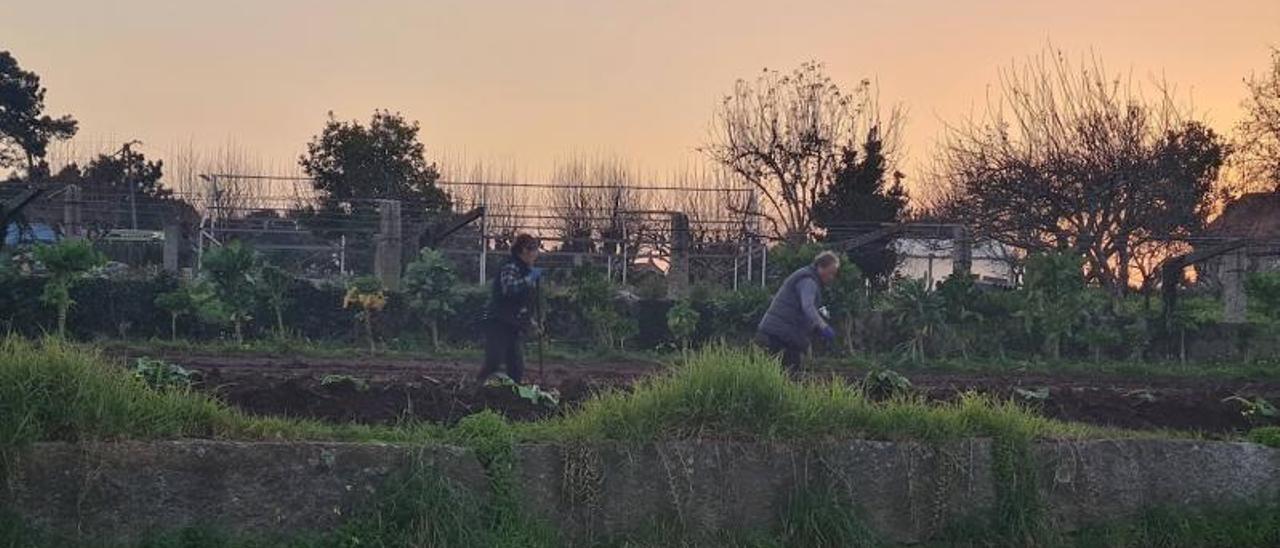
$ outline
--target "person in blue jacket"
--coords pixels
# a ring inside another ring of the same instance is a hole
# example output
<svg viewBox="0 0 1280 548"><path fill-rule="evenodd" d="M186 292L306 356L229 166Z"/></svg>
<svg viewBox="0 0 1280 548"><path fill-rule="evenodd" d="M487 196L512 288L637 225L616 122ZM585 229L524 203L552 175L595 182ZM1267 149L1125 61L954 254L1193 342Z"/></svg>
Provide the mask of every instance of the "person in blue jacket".
<svg viewBox="0 0 1280 548"><path fill-rule="evenodd" d="M829 341L835 339L835 333L821 312L821 288L834 280L840 267L840 257L831 251L824 251L816 256L811 264L797 270L786 279L773 298L769 307L757 328L756 341L770 352L781 356L782 366L791 373L799 368L802 356L809 350L811 336L816 334Z"/></svg>
<svg viewBox="0 0 1280 548"><path fill-rule="evenodd" d="M524 333L533 323L531 311L542 270L534 266L540 251L540 241L529 234L520 234L515 239L510 250L510 258L498 271L491 284L489 297L484 316L485 344L485 354L483 366L477 377L482 382L494 373L505 363L507 375L515 382L521 382L524 372Z"/></svg>

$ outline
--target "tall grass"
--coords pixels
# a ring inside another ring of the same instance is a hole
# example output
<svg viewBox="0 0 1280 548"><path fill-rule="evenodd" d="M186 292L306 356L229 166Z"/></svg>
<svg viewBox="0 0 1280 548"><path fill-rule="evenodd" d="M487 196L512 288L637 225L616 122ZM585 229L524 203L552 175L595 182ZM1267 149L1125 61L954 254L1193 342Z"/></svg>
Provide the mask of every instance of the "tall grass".
<svg viewBox="0 0 1280 548"><path fill-rule="evenodd" d="M789 380L772 358L760 352L720 346L706 349L668 374L643 380L630 392L612 392L586 401L579 411L527 428L531 437L553 439L650 441L666 438L807 439L832 437L938 441L968 436L991 436L1015 430L1032 437L1076 438L1094 435L1112 435L1118 432L1049 420L1038 416L1016 404L970 394L956 403L934 404L912 396L879 403L866 398L858 387L835 379L799 383Z"/></svg>

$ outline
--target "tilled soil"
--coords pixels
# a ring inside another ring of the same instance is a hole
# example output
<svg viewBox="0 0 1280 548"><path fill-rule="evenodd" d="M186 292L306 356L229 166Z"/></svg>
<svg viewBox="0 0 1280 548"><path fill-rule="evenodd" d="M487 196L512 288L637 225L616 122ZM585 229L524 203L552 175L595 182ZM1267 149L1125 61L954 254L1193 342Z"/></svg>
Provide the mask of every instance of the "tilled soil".
<svg viewBox="0 0 1280 548"><path fill-rule="evenodd" d="M520 398L510 389L481 387L473 380L477 364L455 361L417 361L386 359L305 359L270 356L209 356L175 355L165 359L202 372L200 388L217 394L227 402L252 413L383 424L412 419L450 423L483 409L495 410L514 420L533 420L572 408L594 393L611 388L625 389L637 379L660 371L661 365L642 362L576 363L547 363L545 380L533 364L524 380L558 390L562 399L559 409ZM1240 432L1260 424L1244 416L1240 403L1224 400L1232 396L1257 397L1280 403L1280 382L1174 378L1129 378L1106 375L1093 376L1028 374L972 374L914 372L906 373L916 388L933 401L954 401L968 391L1022 401L1047 417L1096 425L1138 429L1173 429L1220 433ZM843 371L836 373L852 380L861 379L861 372Z"/></svg>

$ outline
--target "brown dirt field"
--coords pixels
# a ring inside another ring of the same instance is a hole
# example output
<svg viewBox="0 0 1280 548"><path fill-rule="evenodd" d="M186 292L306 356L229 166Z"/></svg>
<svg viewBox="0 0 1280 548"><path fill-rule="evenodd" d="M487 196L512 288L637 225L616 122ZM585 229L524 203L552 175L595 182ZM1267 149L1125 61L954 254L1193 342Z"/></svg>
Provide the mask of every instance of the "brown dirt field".
<svg viewBox="0 0 1280 548"><path fill-rule="evenodd" d="M483 409L494 409L515 420L534 420L558 411L517 398L510 390L479 387L473 379L477 364L458 361L414 361L398 359L304 359L273 356L221 356L167 355L164 359L202 372L200 388L214 392L233 405L254 413L373 423L391 423L406 419L452 422ZM1050 418L1131 429L1181 429L1223 434L1244 431L1255 425L1241 415L1241 405L1222 400L1233 395L1264 398L1280 403L1280 382L1168 378L1139 379L1110 376L1076 376L1012 373L1005 375L907 372L913 384L931 400L950 401L969 391L1021 400ZM570 409L595 392L611 388L624 389L638 378L660 371L659 364L639 362L588 363L547 362L545 379L540 378L537 365L531 364L525 380L559 390L563 409ZM1030 392L1048 388L1048 397L1042 399L1019 394L1018 388ZM862 372L844 371L837 373L852 380L861 379Z"/></svg>

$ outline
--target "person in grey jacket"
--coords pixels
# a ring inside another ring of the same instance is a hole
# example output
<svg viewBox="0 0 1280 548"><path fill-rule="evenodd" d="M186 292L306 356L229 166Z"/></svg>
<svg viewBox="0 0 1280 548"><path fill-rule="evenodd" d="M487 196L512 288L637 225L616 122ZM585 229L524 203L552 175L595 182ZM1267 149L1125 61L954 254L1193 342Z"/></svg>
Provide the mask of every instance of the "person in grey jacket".
<svg viewBox="0 0 1280 548"><path fill-rule="evenodd" d="M829 251L824 251L816 256L811 264L797 270L787 278L773 298L757 329L756 342L772 353L781 355L782 364L787 371L794 371L799 367L801 359L810 346L810 336L816 333L828 340L834 340L835 333L821 313L821 287L830 284L836 277L840 264L839 255Z"/></svg>

